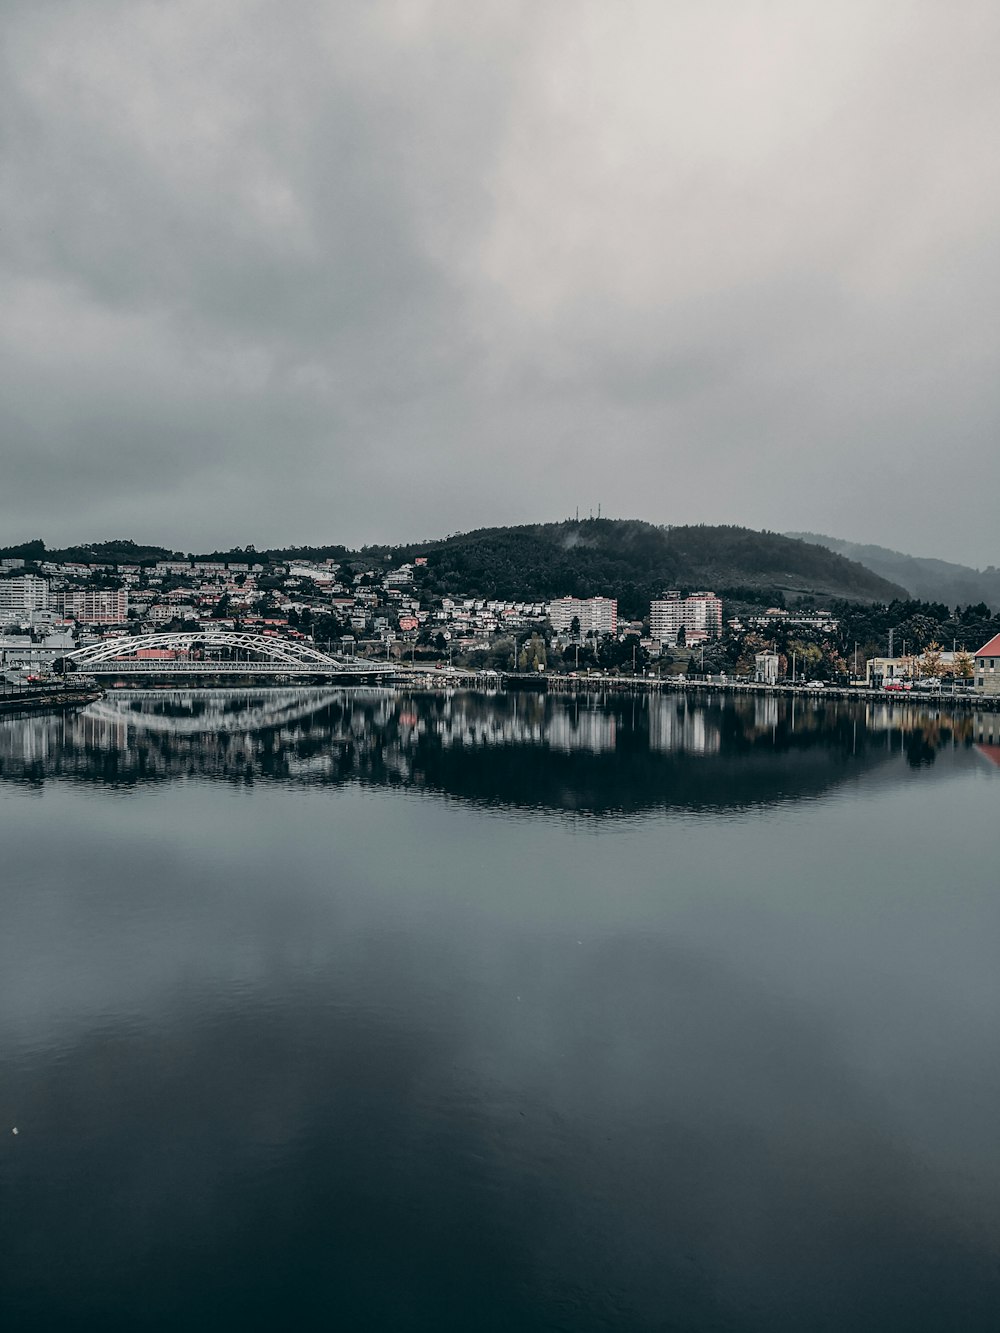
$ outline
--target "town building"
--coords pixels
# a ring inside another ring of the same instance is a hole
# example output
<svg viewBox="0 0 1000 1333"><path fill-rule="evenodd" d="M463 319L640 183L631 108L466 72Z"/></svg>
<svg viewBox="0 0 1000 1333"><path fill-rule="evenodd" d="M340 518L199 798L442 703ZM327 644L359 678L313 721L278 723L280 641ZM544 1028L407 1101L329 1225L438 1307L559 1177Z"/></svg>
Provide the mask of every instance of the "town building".
<svg viewBox="0 0 1000 1333"><path fill-rule="evenodd" d="M997 634L974 654L975 671L974 676L975 687L978 692L985 695L1000 695L1000 634Z"/></svg>
<svg viewBox="0 0 1000 1333"><path fill-rule="evenodd" d="M50 596L48 580L33 574L27 574L0 580L0 619L26 615L35 610L43 610L49 608Z"/></svg>
<svg viewBox="0 0 1000 1333"><path fill-rule="evenodd" d="M665 643L676 644L680 629L684 629L686 638L693 632L700 637L721 637L723 620L721 601L714 592L696 592L682 598L679 591L673 590L663 594L661 598L652 601L650 607L650 632L652 637Z"/></svg>
<svg viewBox="0 0 1000 1333"><path fill-rule="evenodd" d="M779 677L780 657L775 653L755 654L755 671L754 678L755 682L767 685L775 685Z"/></svg>
<svg viewBox="0 0 1000 1333"><path fill-rule="evenodd" d="M64 597L64 607L66 615L72 615L77 621L93 624L123 624L128 618L128 592L124 589L88 589L67 590Z"/></svg>
<svg viewBox="0 0 1000 1333"><path fill-rule="evenodd" d="M550 602L548 609L548 617L553 629L559 632L567 632L572 629L574 618L578 621L581 637L591 633L597 636L617 634L617 600L603 597L580 599L573 597L564 597Z"/></svg>
<svg viewBox="0 0 1000 1333"><path fill-rule="evenodd" d="M866 661L865 679L867 685L878 687L889 681L898 680L908 680L913 681L921 679L923 658L920 654L895 657L874 657ZM955 674L960 660L965 653L942 649L937 655L940 662L941 675L950 676Z"/></svg>
<svg viewBox="0 0 1000 1333"><path fill-rule="evenodd" d="M905 679L912 680L917 673L916 664L917 658L909 657L872 657L866 663L866 685L878 687L888 681Z"/></svg>

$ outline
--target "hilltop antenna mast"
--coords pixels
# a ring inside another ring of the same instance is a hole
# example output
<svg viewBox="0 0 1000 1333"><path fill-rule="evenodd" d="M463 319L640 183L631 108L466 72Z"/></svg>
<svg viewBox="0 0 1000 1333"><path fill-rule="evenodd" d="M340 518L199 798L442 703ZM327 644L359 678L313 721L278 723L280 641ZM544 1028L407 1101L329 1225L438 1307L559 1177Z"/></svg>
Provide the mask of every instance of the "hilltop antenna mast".
<svg viewBox="0 0 1000 1333"><path fill-rule="evenodd" d="M599 502L598 509L598 519L602 518L601 517L601 505Z"/></svg>

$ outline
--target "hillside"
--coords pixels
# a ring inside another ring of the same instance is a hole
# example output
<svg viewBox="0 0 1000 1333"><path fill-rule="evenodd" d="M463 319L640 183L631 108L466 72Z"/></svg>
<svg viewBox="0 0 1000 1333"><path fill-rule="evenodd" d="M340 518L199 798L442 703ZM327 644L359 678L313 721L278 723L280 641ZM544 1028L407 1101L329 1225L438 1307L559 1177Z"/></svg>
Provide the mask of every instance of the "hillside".
<svg viewBox="0 0 1000 1333"><path fill-rule="evenodd" d="M484 529L404 546L381 546L352 551L341 546L307 547L256 551L251 547L211 554L217 559L335 558L357 571L426 556L422 583L429 591L447 595L539 601L563 595L616 597L624 616L646 615L650 600L669 587L685 591L708 588L733 601L794 603L811 599L886 602L907 596L905 589L827 547L778 534L728 526L660 527L636 520L589 519L581 521ZM49 551L40 539L0 552L28 559L73 559L140 563L177 554L124 539Z"/></svg>
<svg viewBox="0 0 1000 1333"><path fill-rule="evenodd" d="M881 576L902 585L912 596L921 600L942 603L950 607L984 602L994 610L1000 609L1000 569L993 566L981 570L937 559L911 556L876 545L863 545L821 535L806 533L789 533L788 536L821 546L863 564Z"/></svg>
<svg viewBox="0 0 1000 1333"><path fill-rule="evenodd" d="M33 561L49 560L59 562L74 561L115 564L150 564L158 560L184 557L179 553L160 546L140 545L129 539L122 539L82 544L64 548L48 548L41 538L19 544L0 548L0 557L13 557Z"/></svg>
<svg viewBox="0 0 1000 1333"><path fill-rule="evenodd" d="M777 534L727 526L660 527L634 520L592 519L530 526L485 529L392 550L395 558L427 557L427 579L436 592L540 600L562 595L617 597L624 615L646 614L650 600L668 587L687 591L708 587L724 595L744 594L755 600L799 600L815 596L862 601L888 601L905 594L903 589L858 564L822 547Z"/></svg>

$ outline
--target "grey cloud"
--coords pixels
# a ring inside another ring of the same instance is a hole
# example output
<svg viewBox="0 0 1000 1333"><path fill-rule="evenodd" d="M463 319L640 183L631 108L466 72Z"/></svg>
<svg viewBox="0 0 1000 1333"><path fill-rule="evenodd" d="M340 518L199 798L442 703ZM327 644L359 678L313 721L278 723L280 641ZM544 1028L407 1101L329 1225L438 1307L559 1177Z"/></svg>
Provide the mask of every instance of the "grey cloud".
<svg viewBox="0 0 1000 1333"><path fill-rule="evenodd" d="M1000 103L994 73L1000 21L993 6L772 6L423 4L126 4L9 4L0 93L0 347L0 542L42 533L52 542L126 531L181 547L234 541L375 540L557 516L601 499L606 512L823 530L983 563L996 559L986 528L1000 471L997 456L996 325L990 295L1000 275L992 139ZM941 463L977 479L941 524Z"/></svg>

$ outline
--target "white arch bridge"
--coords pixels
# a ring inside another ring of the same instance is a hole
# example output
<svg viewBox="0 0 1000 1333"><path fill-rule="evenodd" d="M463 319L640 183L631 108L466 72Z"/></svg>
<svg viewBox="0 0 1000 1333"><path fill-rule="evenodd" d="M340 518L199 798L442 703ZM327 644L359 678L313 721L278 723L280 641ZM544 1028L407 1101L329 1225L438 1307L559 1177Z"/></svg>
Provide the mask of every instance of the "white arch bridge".
<svg viewBox="0 0 1000 1333"><path fill-rule="evenodd" d="M205 631L122 636L67 653L63 660L69 668L94 674L133 678L167 675L172 677L229 676L269 678L370 676L392 674L399 668L390 663L338 657L318 650L312 643L267 635L230 631Z"/></svg>

